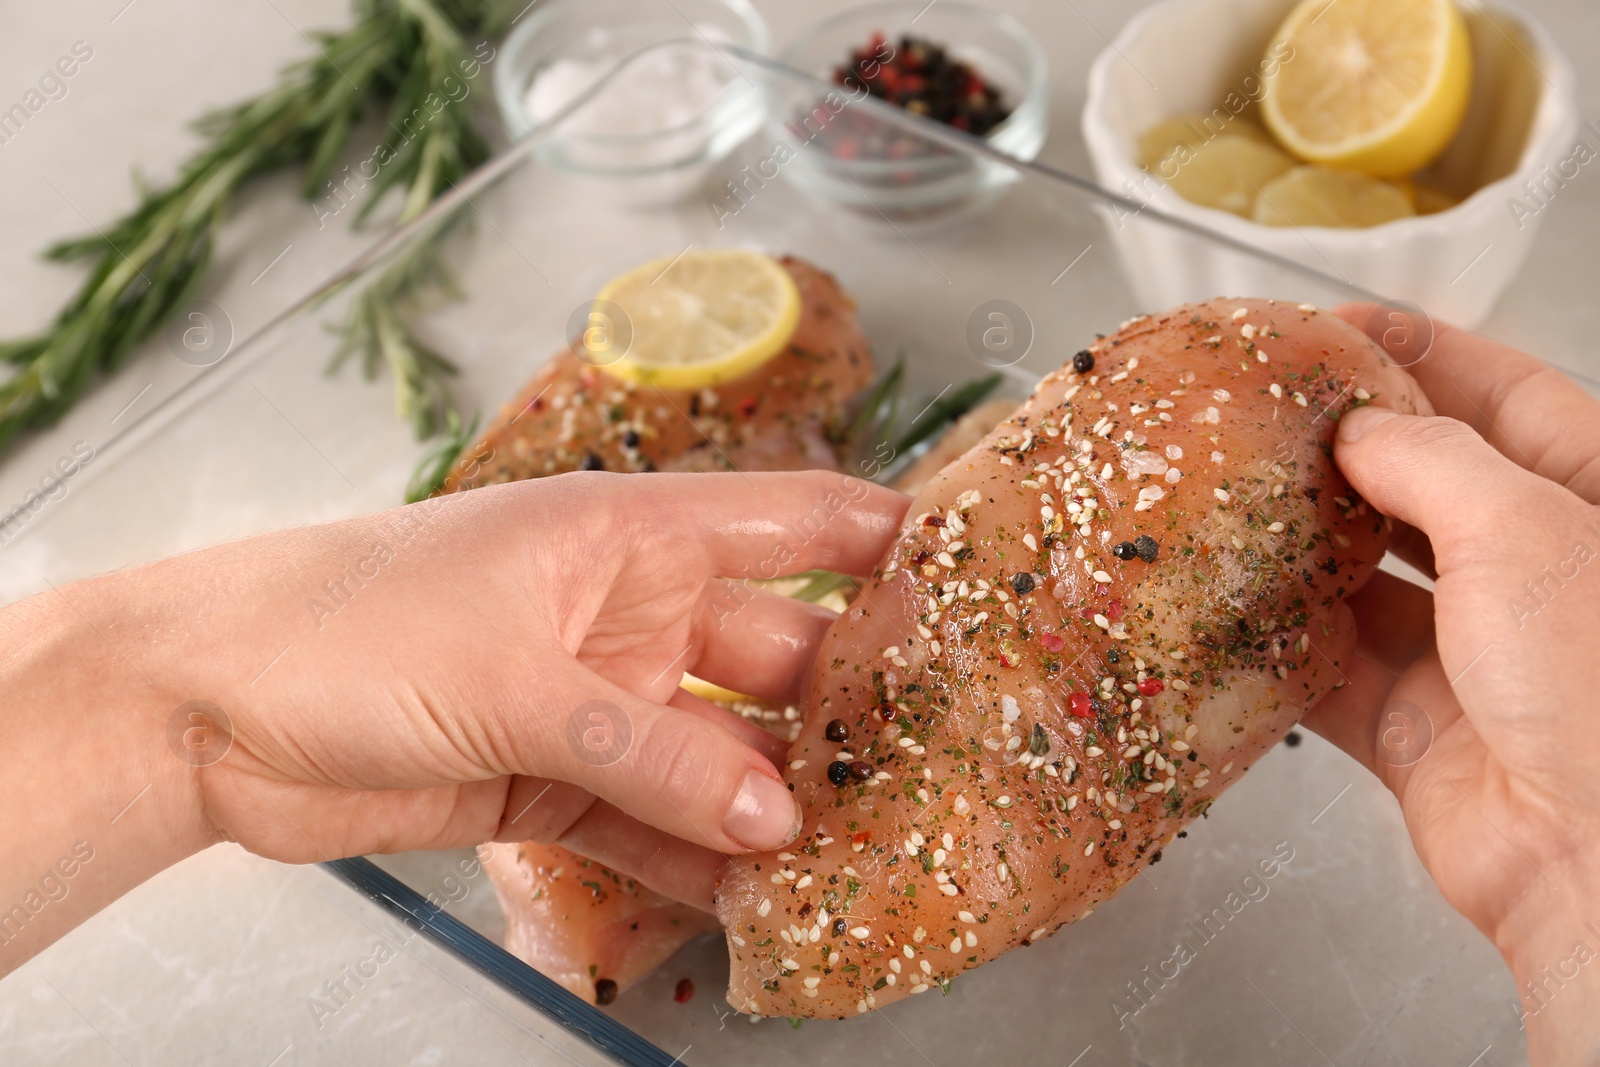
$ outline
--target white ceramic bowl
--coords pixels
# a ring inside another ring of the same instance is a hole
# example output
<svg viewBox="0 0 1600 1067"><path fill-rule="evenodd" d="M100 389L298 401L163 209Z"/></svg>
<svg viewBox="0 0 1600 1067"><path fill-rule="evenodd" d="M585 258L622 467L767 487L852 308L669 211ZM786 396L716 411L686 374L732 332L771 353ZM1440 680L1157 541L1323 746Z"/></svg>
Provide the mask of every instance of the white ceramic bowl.
<svg viewBox="0 0 1600 1067"><path fill-rule="evenodd" d="M1271 37L1297 0L1162 0L1135 16L1091 67L1082 129L1099 182L1111 191L1388 298L1412 301L1434 316L1470 327L1481 320L1516 274L1536 234L1549 193L1532 199L1524 184L1535 179L1560 193L1549 177L1572 155L1577 122L1572 68L1543 29L1527 15L1502 5L1465 8L1474 56L1474 85L1463 130L1426 174L1434 184L1453 192L1476 191L1448 211L1363 229L1275 228L1190 203L1137 166L1137 136L1162 119L1193 112L1208 112L1232 92L1261 91L1252 80ZM1111 232L1137 294L1152 309L1222 294L1316 300L1316 286L1305 278L1127 211L1112 211Z"/></svg>

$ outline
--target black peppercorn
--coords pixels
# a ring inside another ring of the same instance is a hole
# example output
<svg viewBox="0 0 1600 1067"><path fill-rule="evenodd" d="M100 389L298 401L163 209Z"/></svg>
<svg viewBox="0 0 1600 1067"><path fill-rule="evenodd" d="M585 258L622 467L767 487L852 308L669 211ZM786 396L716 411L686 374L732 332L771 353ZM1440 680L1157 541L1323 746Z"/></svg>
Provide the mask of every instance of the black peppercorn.
<svg viewBox="0 0 1600 1067"><path fill-rule="evenodd" d="M839 743L848 740L849 732L847 724L842 719L833 719L825 726L825 738L831 742Z"/></svg>
<svg viewBox="0 0 1600 1067"><path fill-rule="evenodd" d="M848 927L847 919L837 918L832 922L831 929L833 936L838 937L844 936Z"/></svg>
<svg viewBox="0 0 1600 1067"><path fill-rule="evenodd" d="M1297 732L1292 731L1284 737L1284 743L1289 747L1296 747L1301 743L1302 739L1301 735Z"/></svg>
<svg viewBox="0 0 1600 1067"><path fill-rule="evenodd" d="M874 774L873 765L863 760L857 760L848 764L848 773L857 780L864 781L871 779Z"/></svg>
<svg viewBox="0 0 1600 1067"><path fill-rule="evenodd" d="M1159 545L1155 540L1147 535L1139 535L1133 543L1134 550L1139 559L1147 563L1152 563L1158 558Z"/></svg>
<svg viewBox="0 0 1600 1067"><path fill-rule="evenodd" d="M637 448L641 441L639 433L636 430L630 429L623 433L622 442L625 447L631 449Z"/></svg>
<svg viewBox="0 0 1600 1067"><path fill-rule="evenodd" d="M604 462L599 456L593 453L587 453L581 462L578 469L582 471L597 471L604 470Z"/></svg>
<svg viewBox="0 0 1600 1067"><path fill-rule="evenodd" d="M595 982L596 1003L600 1005L609 1005L616 1000L619 990L618 984L614 980L607 978L601 978Z"/></svg>
<svg viewBox="0 0 1600 1067"><path fill-rule="evenodd" d="M1015 593L1019 596L1025 596L1033 591L1036 584L1034 576L1030 573L1021 572L1011 576L1010 583Z"/></svg>
<svg viewBox="0 0 1600 1067"><path fill-rule="evenodd" d="M1077 373L1086 374L1093 370L1095 363L1095 357L1089 350L1085 349L1075 354L1072 361L1072 367Z"/></svg>
<svg viewBox="0 0 1600 1067"><path fill-rule="evenodd" d="M836 786L842 786L847 782L850 776L850 767L845 762L836 760L829 764L826 773L830 782Z"/></svg>
<svg viewBox="0 0 1600 1067"><path fill-rule="evenodd" d="M1128 541L1123 541L1114 546L1112 550L1113 555L1118 559L1124 561L1133 559L1137 553L1134 544Z"/></svg>

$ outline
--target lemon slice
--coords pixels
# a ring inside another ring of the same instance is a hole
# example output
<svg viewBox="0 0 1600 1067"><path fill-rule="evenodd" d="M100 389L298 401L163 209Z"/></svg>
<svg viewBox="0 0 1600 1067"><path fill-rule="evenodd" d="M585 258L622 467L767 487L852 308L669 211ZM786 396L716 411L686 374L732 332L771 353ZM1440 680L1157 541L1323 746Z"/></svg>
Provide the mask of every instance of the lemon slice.
<svg viewBox="0 0 1600 1067"><path fill-rule="evenodd" d="M1256 222L1274 226L1318 226L1342 228L1367 227L1414 215L1413 205L1402 188L1391 182L1353 172L1313 166L1301 166L1293 169L1263 186L1255 204L1253 217Z"/></svg>
<svg viewBox="0 0 1600 1067"><path fill-rule="evenodd" d="M1271 135L1251 118L1237 116L1225 123L1212 114L1192 113L1164 120L1145 131L1138 139L1139 165L1164 177L1158 169L1165 163L1172 171L1180 167L1184 157L1168 165L1167 161L1180 146L1194 153L1222 135L1241 136L1261 144L1272 144Z"/></svg>
<svg viewBox="0 0 1600 1067"><path fill-rule="evenodd" d="M1472 60L1466 27L1452 0L1303 0L1281 25L1267 56L1288 56L1275 63L1262 103L1263 119L1285 148L1303 160L1389 178L1405 175L1427 164L1443 150L1460 127L1470 92Z"/></svg>
<svg viewBox="0 0 1600 1067"><path fill-rule="evenodd" d="M677 389L703 388L742 377L785 349L798 324L801 306L800 293L788 271L774 258L745 249L700 250L647 263L613 279L598 294L595 306L614 318L619 310L630 336L614 359L591 361L622 380Z"/></svg>
<svg viewBox="0 0 1600 1067"><path fill-rule="evenodd" d="M1156 171L1180 195L1192 203L1227 211L1248 218L1256 202L1259 189L1296 165L1293 158L1272 145L1259 142L1248 137L1229 134L1221 136L1191 152L1181 147L1168 159L1166 169Z"/></svg>
<svg viewBox="0 0 1600 1067"><path fill-rule="evenodd" d="M686 673L682 676L680 687L693 694L713 703L725 706L741 703L757 703L757 698L722 687Z"/></svg>

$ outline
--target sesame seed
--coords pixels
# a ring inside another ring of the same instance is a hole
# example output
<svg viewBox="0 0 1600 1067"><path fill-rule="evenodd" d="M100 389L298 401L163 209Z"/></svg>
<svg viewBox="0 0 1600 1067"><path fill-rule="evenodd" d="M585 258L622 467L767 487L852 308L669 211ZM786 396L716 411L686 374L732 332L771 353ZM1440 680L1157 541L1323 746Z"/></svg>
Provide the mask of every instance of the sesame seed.
<svg viewBox="0 0 1600 1067"><path fill-rule="evenodd" d="M1235 321L1245 318L1248 314L1248 309L1244 307L1238 307L1232 314L1232 319Z"/></svg>
<svg viewBox="0 0 1600 1067"><path fill-rule="evenodd" d="M954 896L958 894L959 890L955 884L951 883L946 883L939 886L940 892L948 896Z"/></svg>
<svg viewBox="0 0 1600 1067"><path fill-rule="evenodd" d="M975 923L976 919L970 911L963 910L958 912L958 917L961 922L969 924Z"/></svg>
<svg viewBox="0 0 1600 1067"><path fill-rule="evenodd" d="M770 913L772 905L771 900L767 898L763 898L757 909L758 916L765 917Z"/></svg>
<svg viewBox="0 0 1600 1067"><path fill-rule="evenodd" d="M1083 853L1085 857L1092 855L1095 845L1094 841L1090 841L1085 847Z"/></svg>
<svg viewBox="0 0 1600 1067"><path fill-rule="evenodd" d="M870 929L864 926L852 927L848 932L850 937L859 940L864 940L870 937Z"/></svg>

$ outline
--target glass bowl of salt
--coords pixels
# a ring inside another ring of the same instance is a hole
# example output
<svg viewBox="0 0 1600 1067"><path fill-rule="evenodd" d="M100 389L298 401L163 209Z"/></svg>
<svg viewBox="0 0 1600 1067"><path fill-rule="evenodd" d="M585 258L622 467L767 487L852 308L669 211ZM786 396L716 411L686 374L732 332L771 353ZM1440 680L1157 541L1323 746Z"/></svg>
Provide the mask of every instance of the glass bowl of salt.
<svg viewBox="0 0 1600 1067"><path fill-rule="evenodd" d="M674 202L700 192L717 164L761 125L764 113L762 95L722 49L725 45L760 54L768 50L768 31L762 18L746 0L587 0L547 0L520 22L504 42L494 64L494 85L504 124L513 141L553 122L534 150L543 162L557 169L602 180L619 201L641 206Z"/></svg>

